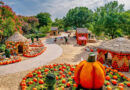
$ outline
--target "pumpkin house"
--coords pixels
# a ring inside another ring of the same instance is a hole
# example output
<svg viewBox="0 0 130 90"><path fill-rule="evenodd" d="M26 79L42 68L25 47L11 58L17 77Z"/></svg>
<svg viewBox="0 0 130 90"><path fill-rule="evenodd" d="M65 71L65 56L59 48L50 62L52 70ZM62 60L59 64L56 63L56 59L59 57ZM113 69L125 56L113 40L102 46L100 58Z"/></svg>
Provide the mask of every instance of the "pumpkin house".
<svg viewBox="0 0 130 90"><path fill-rule="evenodd" d="M107 63L115 69L119 70L120 71L129 71L130 59L130 40L129 40L125 38L120 37L120 38L113 39L102 43L98 48L97 51L98 52L97 59L99 61L103 64L105 63L106 65Z"/></svg>
<svg viewBox="0 0 130 90"><path fill-rule="evenodd" d="M58 35L58 27L51 27L50 35L53 36L54 34L54 36Z"/></svg>
<svg viewBox="0 0 130 90"><path fill-rule="evenodd" d="M29 43L27 39L28 38L26 38L21 34L19 32L15 32L12 36L7 39L5 43L6 43L6 48L10 49L12 55L13 54L17 54L22 53L23 54L27 52L29 48Z"/></svg>
<svg viewBox="0 0 130 90"><path fill-rule="evenodd" d="M76 34L77 44L82 45L86 45L88 40L88 30L85 28L77 28L76 30Z"/></svg>

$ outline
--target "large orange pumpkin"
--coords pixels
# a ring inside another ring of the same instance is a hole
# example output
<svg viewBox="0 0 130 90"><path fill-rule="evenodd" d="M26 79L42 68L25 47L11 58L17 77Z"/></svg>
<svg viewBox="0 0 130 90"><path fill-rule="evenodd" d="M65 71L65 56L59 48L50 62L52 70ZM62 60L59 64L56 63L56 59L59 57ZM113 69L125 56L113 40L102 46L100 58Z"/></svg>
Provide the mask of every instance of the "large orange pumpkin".
<svg viewBox="0 0 130 90"><path fill-rule="evenodd" d="M75 82L79 85L84 88L91 89L98 89L102 87L104 83L105 79L105 70L104 66L100 63L101 62L95 61L95 54L93 53L91 53L88 59L88 61L84 60L85 61L80 62L80 64L76 67L74 75L75 79Z"/></svg>

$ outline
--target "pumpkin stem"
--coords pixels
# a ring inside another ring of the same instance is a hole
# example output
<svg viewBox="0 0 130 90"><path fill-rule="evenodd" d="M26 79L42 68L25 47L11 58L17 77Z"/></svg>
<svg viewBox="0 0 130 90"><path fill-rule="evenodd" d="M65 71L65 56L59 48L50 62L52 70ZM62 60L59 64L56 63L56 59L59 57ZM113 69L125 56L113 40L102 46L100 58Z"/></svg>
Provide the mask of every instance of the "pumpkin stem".
<svg viewBox="0 0 130 90"><path fill-rule="evenodd" d="M91 52L89 55L88 60L88 62L95 62L95 54Z"/></svg>

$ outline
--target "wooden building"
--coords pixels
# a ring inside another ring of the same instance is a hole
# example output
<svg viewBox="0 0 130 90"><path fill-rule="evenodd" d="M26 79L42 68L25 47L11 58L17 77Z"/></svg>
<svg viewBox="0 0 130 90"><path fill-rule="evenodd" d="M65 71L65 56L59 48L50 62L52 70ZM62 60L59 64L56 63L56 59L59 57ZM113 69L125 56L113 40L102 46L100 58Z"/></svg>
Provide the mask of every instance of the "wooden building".
<svg viewBox="0 0 130 90"><path fill-rule="evenodd" d="M58 35L58 27L51 27L50 35L53 36L53 35L56 36Z"/></svg>
<svg viewBox="0 0 130 90"><path fill-rule="evenodd" d="M88 40L88 29L86 28L77 28L76 30L76 34L77 44L82 45L86 45Z"/></svg>

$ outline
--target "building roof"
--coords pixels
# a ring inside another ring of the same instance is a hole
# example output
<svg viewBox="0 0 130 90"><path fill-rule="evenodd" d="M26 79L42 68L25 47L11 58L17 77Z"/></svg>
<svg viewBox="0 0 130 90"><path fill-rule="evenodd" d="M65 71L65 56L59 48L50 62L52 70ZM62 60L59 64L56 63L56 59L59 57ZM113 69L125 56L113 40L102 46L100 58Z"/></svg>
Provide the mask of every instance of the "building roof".
<svg viewBox="0 0 130 90"><path fill-rule="evenodd" d="M51 27L51 31L59 30L58 29L58 27Z"/></svg>
<svg viewBox="0 0 130 90"><path fill-rule="evenodd" d="M120 37L120 38L113 39L102 43L102 44L97 48L106 50L120 53L125 53L129 54L130 52L130 40L129 40L125 38Z"/></svg>
<svg viewBox="0 0 130 90"><path fill-rule="evenodd" d="M21 34L18 32L16 32L5 41L19 42L23 42L27 41L27 38L26 38Z"/></svg>
<svg viewBox="0 0 130 90"><path fill-rule="evenodd" d="M77 33L88 33L88 29L86 28L78 28L76 29Z"/></svg>

